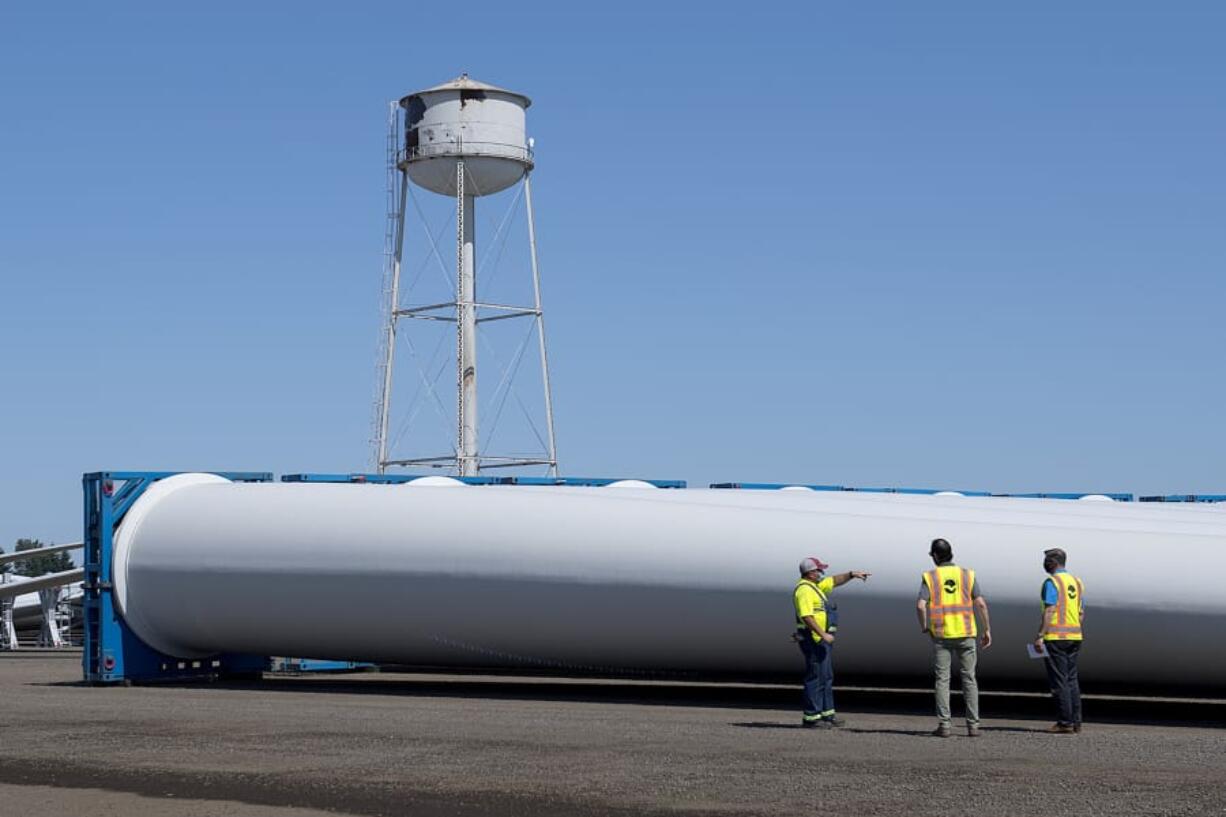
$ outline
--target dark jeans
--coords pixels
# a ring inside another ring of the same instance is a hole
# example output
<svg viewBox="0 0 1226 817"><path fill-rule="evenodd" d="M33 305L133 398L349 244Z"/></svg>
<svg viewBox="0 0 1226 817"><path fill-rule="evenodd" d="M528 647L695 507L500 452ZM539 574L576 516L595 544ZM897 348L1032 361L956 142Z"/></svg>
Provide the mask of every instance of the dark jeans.
<svg viewBox="0 0 1226 817"><path fill-rule="evenodd" d="M832 654L833 646L822 642L815 642L809 633L804 633L799 643L805 659L803 706L805 718L810 720L822 716L829 716L834 714L832 687L833 679L833 661Z"/></svg>
<svg viewBox="0 0 1226 817"><path fill-rule="evenodd" d="M1045 663L1050 687L1058 709L1059 722L1066 725L1079 725L1082 721L1081 703L1077 662L1082 642L1078 640L1065 640L1063 641L1046 641L1045 645L1048 653Z"/></svg>

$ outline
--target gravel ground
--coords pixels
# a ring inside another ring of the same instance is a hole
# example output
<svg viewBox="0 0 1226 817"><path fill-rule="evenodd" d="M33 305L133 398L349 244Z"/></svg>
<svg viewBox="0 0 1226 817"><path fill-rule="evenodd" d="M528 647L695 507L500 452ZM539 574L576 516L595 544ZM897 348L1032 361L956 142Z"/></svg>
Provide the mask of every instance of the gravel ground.
<svg viewBox="0 0 1226 817"><path fill-rule="evenodd" d="M936 740L926 694L844 692L838 701L849 726L833 731L799 730L794 688L404 674L280 678L244 685L96 688L80 685L79 653L0 653L0 815L41 813L179 815L315 815L322 811L366 815L664 815L734 814L911 815L1226 815L1226 704L1090 700L1088 729L1080 736L1047 736L1047 703L1040 697L984 696L984 713L1005 716L986 721L983 739Z"/></svg>

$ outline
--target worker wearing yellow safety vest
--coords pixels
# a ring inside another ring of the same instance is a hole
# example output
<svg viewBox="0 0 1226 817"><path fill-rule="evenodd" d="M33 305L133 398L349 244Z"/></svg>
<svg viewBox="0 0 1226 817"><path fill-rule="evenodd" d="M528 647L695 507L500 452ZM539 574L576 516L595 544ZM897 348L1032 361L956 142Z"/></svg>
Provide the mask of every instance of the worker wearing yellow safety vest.
<svg viewBox="0 0 1226 817"><path fill-rule="evenodd" d="M793 592L796 627L793 637L799 645L805 661L802 728L825 728L843 726L845 722L836 715L832 695L833 673L833 661L832 654L838 623L837 605L830 596L833 589L855 578L866 581L871 574L861 571L852 571L827 577L822 577L828 565L813 556L801 561L799 568L801 576Z"/></svg>
<svg viewBox="0 0 1226 817"><path fill-rule="evenodd" d="M1077 663L1083 638L1082 625L1084 618L1083 587L1081 580L1066 570L1067 555L1063 549L1054 548L1045 551L1043 567L1049 575L1041 587L1043 611L1040 629L1035 641L1035 647L1044 649L1046 669L1051 690L1058 709L1058 721L1047 731L1057 734L1079 733L1083 724Z"/></svg>
<svg viewBox="0 0 1226 817"><path fill-rule="evenodd" d="M933 735L946 738L952 735L950 699L950 682L954 655L958 658L968 737L980 736L980 723L976 674L977 652L976 637L978 633L976 614L981 618L983 627L982 645L985 650L991 643L990 621L987 603L981 592L973 570L954 564L952 546L944 539L934 539L928 552L936 568L923 573L917 604L917 615L921 630L932 637L936 706L939 723Z"/></svg>

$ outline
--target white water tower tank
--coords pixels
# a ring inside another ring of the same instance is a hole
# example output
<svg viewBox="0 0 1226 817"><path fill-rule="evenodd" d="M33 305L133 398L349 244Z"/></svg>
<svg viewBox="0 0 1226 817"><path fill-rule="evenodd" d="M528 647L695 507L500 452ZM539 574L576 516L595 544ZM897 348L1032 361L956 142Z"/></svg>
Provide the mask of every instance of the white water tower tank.
<svg viewBox="0 0 1226 817"><path fill-rule="evenodd" d="M398 103L405 112L405 146L399 162L416 185L442 195L456 196L457 162L463 161L466 170L465 194L469 196L489 195L506 189L517 183L532 166L532 156L525 133L525 110L532 103L527 96L476 81L463 74L455 80L405 96Z"/></svg>

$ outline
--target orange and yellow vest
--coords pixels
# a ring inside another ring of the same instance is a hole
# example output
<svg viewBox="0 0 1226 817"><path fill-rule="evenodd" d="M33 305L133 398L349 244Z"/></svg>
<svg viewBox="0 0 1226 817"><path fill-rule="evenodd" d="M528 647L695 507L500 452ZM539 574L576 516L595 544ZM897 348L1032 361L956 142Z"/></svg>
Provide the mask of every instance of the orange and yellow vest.
<svg viewBox="0 0 1226 817"><path fill-rule="evenodd" d="M974 570L946 564L923 573L923 579L929 591L928 610L929 631L935 639L959 639L977 636L977 630L971 594L974 584Z"/></svg>
<svg viewBox="0 0 1226 817"><path fill-rule="evenodd" d="M1058 572L1050 575L1048 580L1052 581L1057 592L1057 603L1050 607L1044 604L1045 615L1047 615L1047 631L1044 636L1044 641L1083 640L1081 623L1083 608L1083 586L1081 580L1067 572Z"/></svg>

